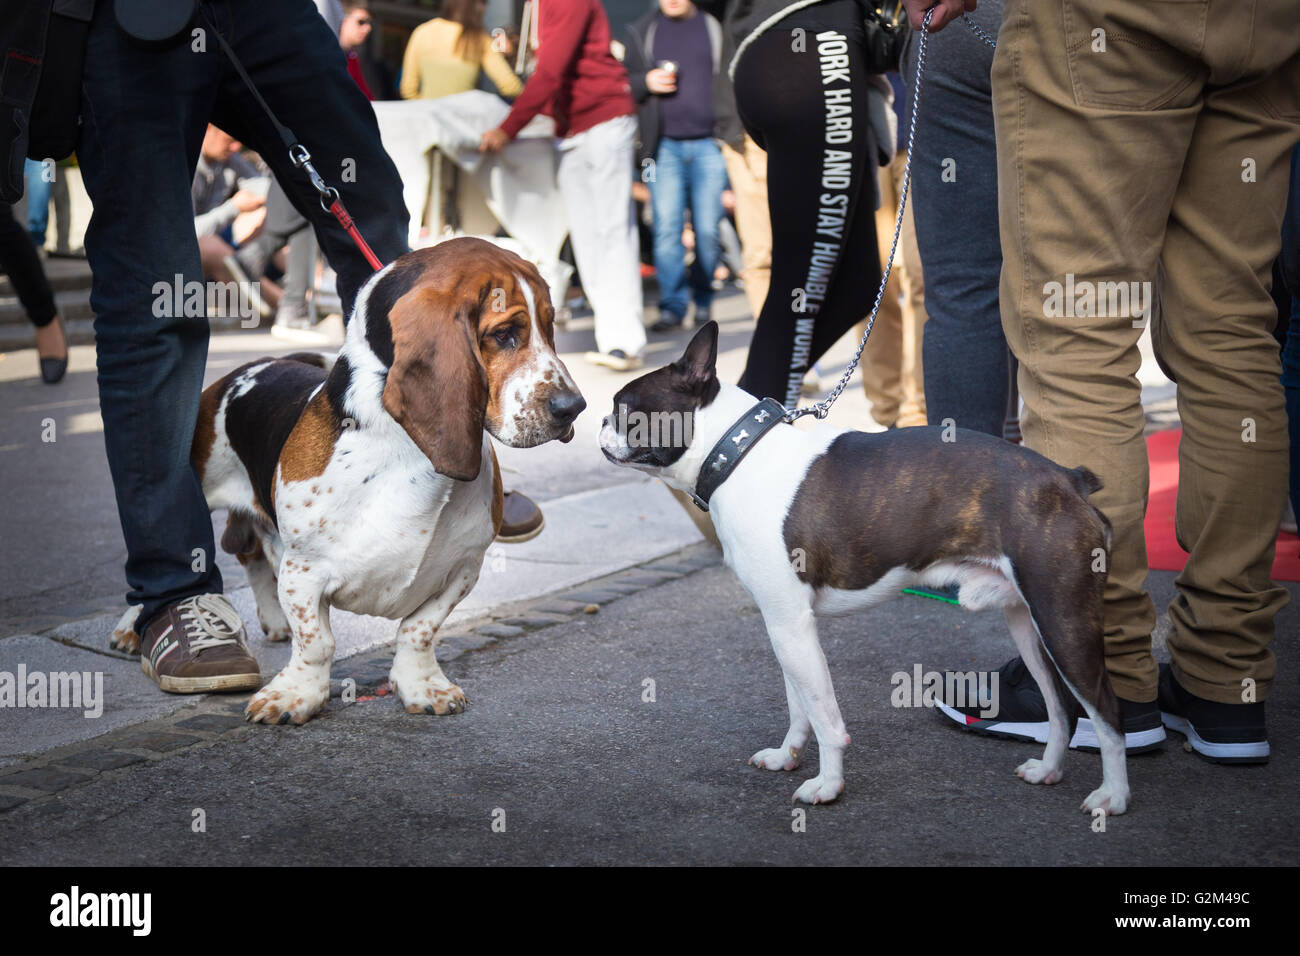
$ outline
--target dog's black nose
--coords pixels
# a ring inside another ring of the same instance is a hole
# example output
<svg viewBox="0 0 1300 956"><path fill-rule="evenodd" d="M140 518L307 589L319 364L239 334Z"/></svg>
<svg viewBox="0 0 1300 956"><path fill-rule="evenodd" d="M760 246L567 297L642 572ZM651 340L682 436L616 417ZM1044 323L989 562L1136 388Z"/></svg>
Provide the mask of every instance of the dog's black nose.
<svg viewBox="0 0 1300 956"><path fill-rule="evenodd" d="M549 399L548 406L553 417L558 421L569 422L573 421L586 408L586 401L579 392L560 392L555 394Z"/></svg>

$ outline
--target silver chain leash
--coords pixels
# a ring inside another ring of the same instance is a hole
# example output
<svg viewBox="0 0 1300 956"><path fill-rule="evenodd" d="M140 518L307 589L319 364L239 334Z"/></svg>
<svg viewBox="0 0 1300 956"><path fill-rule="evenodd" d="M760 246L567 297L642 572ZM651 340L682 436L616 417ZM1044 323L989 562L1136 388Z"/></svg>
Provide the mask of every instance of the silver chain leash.
<svg viewBox="0 0 1300 956"><path fill-rule="evenodd" d="M900 237L905 207L909 192L917 116L919 112L928 28L934 12L933 7L925 13L918 43L916 81L912 97L907 145L907 154L902 187L890 252L864 333L853 358L837 383L825 399L810 406L789 410L783 417L784 422L791 423L803 416L812 414L819 420L826 418L832 406L845 389L852 375L858 366L878 313L891 272ZM979 38L996 49L996 41L964 14L961 18Z"/></svg>

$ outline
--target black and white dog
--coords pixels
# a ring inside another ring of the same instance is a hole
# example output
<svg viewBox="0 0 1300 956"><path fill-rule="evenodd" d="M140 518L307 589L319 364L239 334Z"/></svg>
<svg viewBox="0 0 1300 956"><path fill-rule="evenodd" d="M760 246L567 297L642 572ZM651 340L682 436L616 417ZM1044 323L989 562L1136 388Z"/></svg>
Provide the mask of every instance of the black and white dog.
<svg viewBox="0 0 1300 956"><path fill-rule="evenodd" d="M822 425L807 430L780 423L780 407L717 380L717 324L703 325L678 361L636 379L618 392L599 438L608 460L655 475L708 508L729 565L758 605L783 672L791 719L781 746L755 752L749 762L772 771L796 769L811 734L817 735L821 772L798 787L794 799L809 803L833 802L843 790L842 755L849 741L816 631L815 615L852 612L879 604L910 586L958 586L960 603L970 609L1002 607L1015 643L1046 699L1051 726L1043 758L1026 760L1016 771L1027 783L1058 783L1077 700L1093 723L1101 751L1103 782L1081 805L1113 815L1125 812L1129 797L1120 709L1104 666L1102 600L1111 526L1086 497L1102 485L1087 469L1066 470L1032 451L978 433L929 427L870 434Z"/></svg>

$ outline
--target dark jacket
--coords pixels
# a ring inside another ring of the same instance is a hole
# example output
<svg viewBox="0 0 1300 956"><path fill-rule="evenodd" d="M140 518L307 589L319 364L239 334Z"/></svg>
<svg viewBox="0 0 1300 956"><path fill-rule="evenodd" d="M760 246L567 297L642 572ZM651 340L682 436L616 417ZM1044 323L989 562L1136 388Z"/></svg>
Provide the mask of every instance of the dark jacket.
<svg viewBox="0 0 1300 956"><path fill-rule="evenodd" d="M626 28L624 36L624 61L633 98L637 104L639 134L637 148L638 167L644 159L656 156L662 129L660 97L650 92L646 85L646 75L654 66L653 48L659 9L657 3L652 10ZM735 112L734 95L726 72L728 48L721 25L716 18L701 9L699 14L705 18L713 55L713 88L714 138L735 144L744 137Z"/></svg>

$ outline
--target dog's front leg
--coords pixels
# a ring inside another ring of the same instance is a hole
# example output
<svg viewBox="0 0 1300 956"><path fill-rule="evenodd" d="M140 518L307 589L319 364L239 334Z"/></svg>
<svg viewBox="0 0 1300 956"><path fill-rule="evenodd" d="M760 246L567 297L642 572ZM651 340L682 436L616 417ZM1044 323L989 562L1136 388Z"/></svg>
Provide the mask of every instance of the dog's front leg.
<svg viewBox="0 0 1300 956"><path fill-rule="evenodd" d="M779 607L761 608L770 638L787 682L788 696L799 703L803 715L810 725L819 745L819 774L796 789L794 800L812 804L832 802L844 788L842 764L843 753L850 741L838 707L828 667L818 639L814 615L811 607L793 608ZM797 718L792 707L792 732Z"/></svg>
<svg viewBox="0 0 1300 956"><path fill-rule="evenodd" d="M431 598L399 625L396 649L390 675L390 683L409 713L418 714L443 715L460 713L465 709L467 701L463 691L446 677L436 659L436 650L440 627L457 603L473 588L478 576L478 567L467 567L454 577L443 592Z"/></svg>
<svg viewBox="0 0 1300 956"><path fill-rule="evenodd" d="M749 763L760 768L776 771L780 770L789 771L796 769L800 765L803 752L812 731L812 727L799 696L789 677L784 676L790 719L789 728L781 745L777 748L769 748L758 751L750 758Z"/></svg>
<svg viewBox="0 0 1300 956"><path fill-rule="evenodd" d="M285 556L278 579L279 604L287 611L292 634L293 644L290 662L251 699L245 710L246 719L257 722L302 724L322 708L329 696L329 674L334 654L335 642L329 622L329 607L323 593L323 582L305 571L302 562L290 553Z"/></svg>

